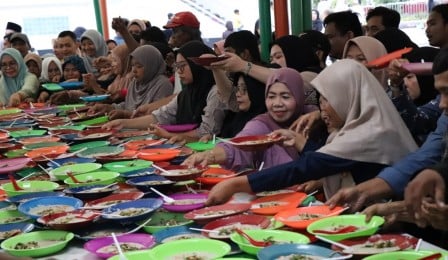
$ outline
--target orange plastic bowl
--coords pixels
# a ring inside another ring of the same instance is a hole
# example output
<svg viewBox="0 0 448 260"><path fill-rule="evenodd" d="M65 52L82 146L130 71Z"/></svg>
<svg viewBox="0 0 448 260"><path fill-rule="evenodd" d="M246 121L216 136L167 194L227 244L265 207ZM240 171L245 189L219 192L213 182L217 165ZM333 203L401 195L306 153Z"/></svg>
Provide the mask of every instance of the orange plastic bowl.
<svg viewBox="0 0 448 260"><path fill-rule="evenodd" d="M332 214L332 216L341 214L341 212L335 215L335 212L340 211L343 207L335 207L334 209L330 210L328 206L322 205L318 205L320 206L315 206L303 207L282 211L278 213L274 216L275 219L283 223L287 226L298 229L306 229L308 225L319 219L326 217L326 215ZM320 217L307 220L295 220L294 217L305 213L323 215Z"/></svg>
<svg viewBox="0 0 448 260"><path fill-rule="evenodd" d="M137 157L144 160L155 161L153 162L160 161L168 161L173 159L179 155L181 151L182 150L176 149L142 149L144 150L140 150L137 154Z"/></svg>
<svg viewBox="0 0 448 260"><path fill-rule="evenodd" d="M307 196L307 194L299 192L295 192L293 193L280 194L269 196L263 197L255 200L251 202L251 210L253 213L265 215L273 215L281 211L296 208ZM269 205L272 204L272 206Z"/></svg>

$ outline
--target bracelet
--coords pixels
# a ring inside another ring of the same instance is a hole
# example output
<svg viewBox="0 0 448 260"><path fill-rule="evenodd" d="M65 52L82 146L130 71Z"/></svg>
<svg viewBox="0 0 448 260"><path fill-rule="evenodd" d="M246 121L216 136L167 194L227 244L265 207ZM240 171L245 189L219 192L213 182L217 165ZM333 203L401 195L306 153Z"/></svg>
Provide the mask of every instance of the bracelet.
<svg viewBox="0 0 448 260"><path fill-rule="evenodd" d="M252 67L252 63L251 62L247 62L245 71L244 72L245 75L247 76L249 73Z"/></svg>

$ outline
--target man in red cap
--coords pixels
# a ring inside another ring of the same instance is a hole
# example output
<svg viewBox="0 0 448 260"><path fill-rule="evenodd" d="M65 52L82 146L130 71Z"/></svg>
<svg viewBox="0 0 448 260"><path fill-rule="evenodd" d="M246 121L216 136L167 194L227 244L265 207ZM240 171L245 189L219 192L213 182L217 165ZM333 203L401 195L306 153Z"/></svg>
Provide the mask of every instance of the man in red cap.
<svg viewBox="0 0 448 260"><path fill-rule="evenodd" d="M166 29L172 29L173 31L170 38L168 43L171 48L179 48L184 44L190 41L197 40L202 42L201 33L199 29L200 27L200 23L194 14L190 12L187 11L183 12L179 12L175 14L167 24L163 27Z"/></svg>

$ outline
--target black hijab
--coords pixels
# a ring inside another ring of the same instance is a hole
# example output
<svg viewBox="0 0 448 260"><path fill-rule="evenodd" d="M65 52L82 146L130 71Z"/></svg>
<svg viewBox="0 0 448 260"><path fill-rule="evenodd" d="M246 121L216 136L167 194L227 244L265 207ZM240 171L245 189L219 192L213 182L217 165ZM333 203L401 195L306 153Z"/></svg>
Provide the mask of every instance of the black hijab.
<svg viewBox="0 0 448 260"><path fill-rule="evenodd" d="M286 60L287 67L297 70L298 72L309 71L318 73L322 70L320 66L320 61L312 47L310 43L306 40L302 39L297 36L292 35L288 35L279 38L275 41L274 41L272 45L278 45L282 50Z"/></svg>
<svg viewBox="0 0 448 260"><path fill-rule="evenodd" d="M420 96L414 100L414 105L420 106L425 104L432 100L437 96L438 92L434 86L434 75L418 75L416 76L420 89ZM421 48L416 48L411 52L402 56L407 59L411 62L415 62L419 63L423 61L424 62L433 62L435 57L439 52L439 48L427 47L419 47Z"/></svg>
<svg viewBox="0 0 448 260"><path fill-rule="evenodd" d="M385 47L388 53L390 53L397 50L402 49L407 47L418 48L418 46L410 39L408 35L401 30L396 28L386 28L386 29L377 33L374 37L382 43Z"/></svg>
<svg viewBox="0 0 448 260"><path fill-rule="evenodd" d="M233 112L229 111L226 116L221 132L220 136L226 138L234 137L237 134L243 129L247 122L256 116L263 113L267 111L265 103L265 94L264 92L265 84L241 73L236 73L233 77L233 84L236 88L239 79L242 75L247 88L247 93L249 97L250 102L250 106L248 111Z"/></svg>
<svg viewBox="0 0 448 260"><path fill-rule="evenodd" d="M214 54L213 50L201 42L197 41L192 41L183 45L177 52L177 53L182 55L187 61L192 73L193 79L193 83L186 85L182 84L182 90L178 95L177 100L178 106L176 114L176 124L184 124L195 123L200 124L202 121L203 110L207 103L207 96L210 90L215 83L212 72L201 66L197 65L187 58L192 57L197 57L207 53Z"/></svg>

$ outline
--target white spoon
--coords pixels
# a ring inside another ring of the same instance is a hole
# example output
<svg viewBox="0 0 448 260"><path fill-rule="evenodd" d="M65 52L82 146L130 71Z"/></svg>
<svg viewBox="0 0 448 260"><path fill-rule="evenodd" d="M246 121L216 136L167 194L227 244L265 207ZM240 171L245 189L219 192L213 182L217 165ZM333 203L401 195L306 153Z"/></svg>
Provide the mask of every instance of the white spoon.
<svg viewBox="0 0 448 260"><path fill-rule="evenodd" d="M171 204L175 202L176 201L172 198L162 193L156 189L152 187L150 187L151 190L157 194L162 197L162 198L167 204Z"/></svg>
<svg viewBox="0 0 448 260"><path fill-rule="evenodd" d="M122 250L120 244L117 239L117 238L114 232L112 232L111 235L113 239L115 245L118 251L120 256L120 260L127 260L127 259Z"/></svg>

